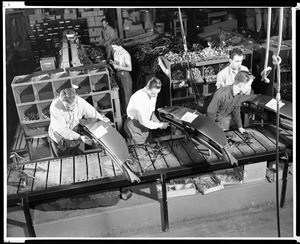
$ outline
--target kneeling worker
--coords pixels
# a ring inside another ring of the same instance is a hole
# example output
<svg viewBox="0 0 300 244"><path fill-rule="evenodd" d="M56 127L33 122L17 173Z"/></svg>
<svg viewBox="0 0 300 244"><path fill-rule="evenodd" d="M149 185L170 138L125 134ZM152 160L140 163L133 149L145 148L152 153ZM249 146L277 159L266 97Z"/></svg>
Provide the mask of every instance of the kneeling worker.
<svg viewBox="0 0 300 244"><path fill-rule="evenodd" d="M94 118L102 120L105 122L111 121L106 117L97 112L96 109L85 100L77 95L75 88L66 88L60 92L60 96L54 100L52 102L50 106L50 118L49 135L51 139L51 143L54 155L58 157L73 155L80 153L79 148L80 143L83 142L89 145L93 144L93 140L86 136L78 134L74 129L79 123L81 119L86 118Z"/></svg>
<svg viewBox="0 0 300 244"><path fill-rule="evenodd" d="M127 138L133 144L143 144L147 142L151 142L150 130L157 129L165 129L169 126L169 122L160 122L154 113L158 94L160 92L162 84L160 80L156 77L152 77L147 83L145 87L135 92L131 97L128 104L127 109L127 118L124 125L124 130L126 134Z"/></svg>
<svg viewBox="0 0 300 244"><path fill-rule="evenodd" d="M254 95L246 95L251 88L252 83L255 77L251 73L247 71L239 71L236 75L234 79L234 83L228 86L224 86L220 88L215 92L211 101L207 109L207 115L210 119L218 124L223 130L227 130L235 124L231 122L235 122L238 129L243 135L246 131L243 127L241 118L240 109L241 103L251 96L256 96Z"/></svg>

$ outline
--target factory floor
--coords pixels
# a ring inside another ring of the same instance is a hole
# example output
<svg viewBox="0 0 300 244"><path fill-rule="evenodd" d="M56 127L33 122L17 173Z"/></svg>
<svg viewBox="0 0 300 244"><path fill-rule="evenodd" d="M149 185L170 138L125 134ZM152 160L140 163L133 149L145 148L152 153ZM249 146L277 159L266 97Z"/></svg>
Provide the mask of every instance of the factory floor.
<svg viewBox="0 0 300 244"><path fill-rule="evenodd" d="M43 209L39 206L31 210L33 224L37 238L94 238L98 239L109 238L133 239L164 238L208 238L212 239L219 238L250 238L257 238L278 239L275 193L275 182L270 183L266 179L254 182L246 183L239 185L228 186L221 190L203 195L199 193L191 195L168 198L169 231L163 232L162 230L160 210L161 206L151 191L154 183L143 185L137 185L131 188L133 195L127 200L119 200L116 205L105 207L98 207L86 209L64 210L52 209L46 204ZM281 238L288 239L294 239L294 225L293 177L289 174L284 207L279 209ZM28 238L29 236L24 215L19 206L7 208L7 238ZM281 193L281 180L279 186L279 193Z"/></svg>

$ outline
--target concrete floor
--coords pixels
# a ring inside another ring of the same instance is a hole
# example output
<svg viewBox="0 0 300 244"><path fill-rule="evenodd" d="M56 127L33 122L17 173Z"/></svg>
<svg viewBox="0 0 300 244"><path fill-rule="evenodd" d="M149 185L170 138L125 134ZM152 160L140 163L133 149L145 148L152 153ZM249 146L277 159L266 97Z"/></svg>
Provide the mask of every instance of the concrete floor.
<svg viewBox="0 0 300 244"><path fill-rule="evenodd" d="M235 238L278 238L275 199L275 184L264 180L245 184L225 187L224 189L204 195L198 193L194 195L168 198L169 229L166 233L162 231L160 215L160 204L152 192L153 185L144 186L140 185L130 188L133 192L132 197L126 201L120 199L115 206L61 211L43 211L36 209L31 209L33 223L37 237L44 238L109 238L135 238L139 239L150 238ZM289 175L288 180L285 205L280 210L280 217L281 237L290 239L294 238L293 197L293 177ZM11 238L23 238L29 236L25 223L24 215L18 206L7 209L7 236Z"/></svg>

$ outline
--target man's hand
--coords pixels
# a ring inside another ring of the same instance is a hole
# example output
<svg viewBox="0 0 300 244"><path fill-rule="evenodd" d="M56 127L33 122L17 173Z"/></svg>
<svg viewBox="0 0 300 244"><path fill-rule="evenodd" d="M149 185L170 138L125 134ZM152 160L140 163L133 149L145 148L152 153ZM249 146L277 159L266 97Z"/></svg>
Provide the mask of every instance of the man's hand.
<svg viewBox="0 0 300 244"><path fill-rule="evenodd" d="M169 122L161 122L161 126L158 128L162 129L166 129L169 125Z"/></svg>
<svg viewBox="0 0 300 244"><path fill-rule="evenodd" d="M106 122L107 123L111 122L110 121L110 119L108 117L104 116L103 117L102 121Z"/></svg>
<svg viewBox="0 0 300 244"><path fill-rule="evenodd" d="M239 132L242 134L246 133L247 131L247 130L241 127L242 128L238 128Z"/></svg>
<svg viewBox="0 0 300 244"><path fill-rule="evenodd" d="M83 135L81 137L80 135L80 140L86 144L87 144L91 146L93 144L93 140L87 136Z"/></svg>

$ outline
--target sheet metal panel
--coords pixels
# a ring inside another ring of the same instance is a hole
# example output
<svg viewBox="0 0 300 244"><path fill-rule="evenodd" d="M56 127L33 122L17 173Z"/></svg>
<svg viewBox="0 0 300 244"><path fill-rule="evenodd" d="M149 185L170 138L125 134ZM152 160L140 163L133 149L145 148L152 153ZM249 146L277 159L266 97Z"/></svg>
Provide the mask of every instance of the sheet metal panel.
<svg viewBox="0 0 300 244"><path fill-rule="evenodd" d="M247 130L254 134L254 136L258 143L260 143L262 145L269 151L275 150L275 144L271 141L259 131L255 129L251 128L247 128Z"/></svg>
<svg viewBox="0 0 300 244"><path fill-rule="evenodd" d="M164 153L164 159L169 168L179 167L180 165L180 163L174 154L173 150L172 149L174 141L168 141L170 142L164 141L166 142L161 142L161 144L163 147L162 153Z"/></svg>
<svg viewBox="0 0 300 244"><path fill-rule="evenodd" d="M47 184L47 188L52 187L58 186L60 185L61 171L61 159L56 159L58 160L53 160L49 161L48 177Z"/></svg>
<svg viewBox="0 0 300 244"><path fill-rule="evenodd" d="M61 185L64 185L74 183L74 161L73 157L70 157L66 158L62 158L61 161Z"/></svg>
<svg viewBox="0 0 300 244"><path fill-rule="evenodd" d="M88 174L88 180L92 180L99 179L101 178L100 165L100 161L98 155L98 153L94 153L93 154L89 154L85 155L87 156Z"/></svg>
<svg viewBox="0 0 300 244"><path fill-rule="evenodd" d="M87 173L86 156L84 155L79 155L81 156L77 156L73 159L75 159L75 183L85 181L87 181Z"/></svg>
<svg viewBox="0 0 300 244"><path fill-rule="evenodd" d="M102 177L115 177L114 169L113 167L111 158L109 156L102 153L100 153L101 157L100 158L101 169Z"/></svg>
<svg viewBox="0 0 300 244"><path fill-rule="evenodd" d="M182 146L179 140L177 140L172 148L173 151L175 156L176 156L181 165L189 165L193 164L193 162L189 155L188 155L186 151Z"/></svg>
<svg viewBox="0 0 300 244"><path fill-rule="evenodd" d="M151 160L148 154L148 152L145 146L140 146L142 147L137 147L134 149L136 154L135 155L137 159L138 157L141 167L146 171L154 171L155 169Z"/></svg>
<svg viewBox="0 0 300 244"><path fill-rule="evenodd" d="M43 162L38 162L36 166L35 177L35 179L33 185L33 191L42 190L46 189L46 184L47 180L48 172L49 161L41 161Z"/></svg>
<svg viewBox="0 0 300 244"><path fill-rule="evenodd" d="M194 143L190 140L180 139L180 141L182 145L191 158L194 164L195 163L199 163L205 161L205 159L200 153L198 149Z"/></svg>

